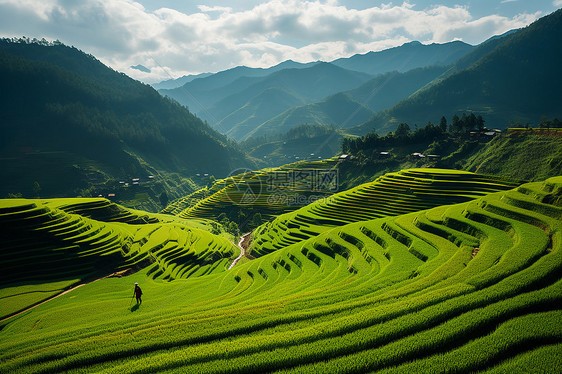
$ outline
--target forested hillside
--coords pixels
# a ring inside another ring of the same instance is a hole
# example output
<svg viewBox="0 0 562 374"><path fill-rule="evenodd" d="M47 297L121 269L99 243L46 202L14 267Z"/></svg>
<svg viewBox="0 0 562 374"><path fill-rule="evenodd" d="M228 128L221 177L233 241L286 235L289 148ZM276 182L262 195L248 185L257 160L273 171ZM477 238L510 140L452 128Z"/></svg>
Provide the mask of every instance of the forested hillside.
<svg viewBox="0 0 562 374"><path fill-rule="evenodd" d="M332 94L354 88L370 79L369 75L344 69L327 63L319 63L310 67L304 68L290 68L277 71L263 77L241 77L225 87L220 88L219 92L209 91L214 101L197 114L202 118L208 121L216 129L237 139L241 139L258 126L272 117L292 107L314 102ZM193 96L191 84L183 85L183 96L188 97ZM179 95L178 101L183 102L183 98Z"/></svg>
<svg viewBox="0 0 562 374"><path fill-rule="evenodd" d="M75 195L78 190L113 179L122 180L174 172L184 176L198 171L225 176L234 166L249 165L247 158L222 136L174 101L164 98L152 88L110 69L94 58L76 49L56 43L2 40L0 44L0 110L2 114L0 146L0 165L5 174L4 182L0 188L0 196L20 193L24 195L61 196ZM33 190L35 182L41 186L40 191ZM162 185L160 191L167 191L166 186Z"/></svg>
<svg viewBox="0 0 562 374"><path fill-rule="evenodd" d="M396 130L383 136L373 132L361 137L343 139L341 150L352 158L340 166L340 179L345 189L370 180L383 173L414 167L437 167L462 170L495 176L514 181L539 181L562 174L562 123L556 118L549 120L545 119L534 127L508 129L504 131L486 129L485 125L487 121L481 116L463 113L460 117L455 114L448 119L443 115L437 125L430 122L425 126L413 129L406 123L399 124Z"/></svg>
<svg viewBox="0 0 562 374"><path fill-rule="evenodd" d="M396 71L380 74L352 90L337 93L315 103L293 107L263 123L247 135L247 138L281 133L304 124L331 126L341 129L352 127L363 123L372 117L378 111L389 107L412 94L441 75L448 70L449 66L429 66L431 67L417 68L403 73Z"/></svg>
<svg viewBox="0 0 562 374"><path fill-rule="evenodd" d="M473 57L483 56L462 70L456 72L407 98L389 109L378 113L370 120L355 129L356 133L365 133L374 129L382 133L393 130L399 122L423 124L445 113L473 112L485 116L489 126L504 128L513 123L531 123L539 121L543 115L549 118L560 117L560 104L562 100L562 93L553 82L562 82L562 74L558 64L562 56L562 9L538 20L526 28L491 43L485 43L473 52Z"/></svg>
<svg viewBox="0 0 562 374"><path fill-rule="evenodd" d="M425 45L418 42L407 43L402 46L336 60L331 63L313 62L306 64L287 61L267 69L254 69L242 66L220 72L207 77L190 81L177 88L159 90L163 95L170 96L191 109L219 131L237 140L266 135L281 134L296 126L308 124L344 127L356 126L366 121L377 111L388 107L411 94L444 72L448 66L472 51L476 47L457 41L449 43Z"/></svg>

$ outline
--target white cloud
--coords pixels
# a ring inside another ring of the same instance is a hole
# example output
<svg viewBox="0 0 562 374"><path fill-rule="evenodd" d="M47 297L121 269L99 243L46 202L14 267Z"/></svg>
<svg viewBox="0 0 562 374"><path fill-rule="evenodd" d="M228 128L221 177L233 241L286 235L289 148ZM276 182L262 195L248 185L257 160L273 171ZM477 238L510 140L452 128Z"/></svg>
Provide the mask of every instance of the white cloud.
<svg viewBox="0 0 562 374"><path fill-rule="evenodd" d="M493 35L524 26L536 19L539 14L525 14L511 18L493 15L474 19L468 7L443 5L419 10L415 5L405 2L400 5L387 4L360 10L346 7L333 0L270 0L248 9L235 11L228 7L200 5L198 13L186 14L166 7L151 12L133 0L86 0L78 2L67 0L0 0L0 35L58 39L94 55L107 64L138 79L152 82L186 74L221 70L242 64L255 67L273 65L287 59L299 61L323 60L328 61L338 58L396 46L413 39L428 43L461 40L475 45ZM150 74L129 68L140 63L151 70Z"/></svg>
<svg viewBox="0 0 562 374"><path fill-rule="evenodd" d="M200 11L206 13L211 12L215 12L228 13L232 11L232 8L229 7L213 6L212 7L204 5L199 5L198 8Z"/></svg>
<svg viewBox="0 0 562 374"><path fill-rule="evenodd" d="M562 6L562 0L554 0L553 3L554 6L557 7Z"/></svg>

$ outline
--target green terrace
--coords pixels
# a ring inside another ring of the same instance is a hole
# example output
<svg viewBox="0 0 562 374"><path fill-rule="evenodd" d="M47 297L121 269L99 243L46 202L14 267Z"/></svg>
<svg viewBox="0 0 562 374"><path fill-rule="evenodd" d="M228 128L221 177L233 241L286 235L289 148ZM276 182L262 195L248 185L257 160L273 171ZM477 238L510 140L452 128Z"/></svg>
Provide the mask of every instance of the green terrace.
<svg viewBox="0 0 562 374"><path fill-rule="evenodd" d="M224 271L209 271L204 275L163 282L164 274L155 278L150 266L125 278L106 278L84 286L3 323L0 333L0 367L3 372L91 372L120 373L187 372L212 373L289 372L293 373L330 372L352 373L363 372L403 373L408 372L558 372L562 350L562 176L542 182L530 183L511 190L487 194L466 202L399 215L365 220L337 227ZM173 223L158 227L157 223L142 225L132 238L130 252L143 252L137 245L158 254L171 242L192 241L192 235L170 237ZM141 283L144 293L142 306L127 309L134 281ZM169 269L170 279L187 271ZM33 210L30 206L17 210L7 207L14 212ZM447 180L442 174L435 181Z"/></svg>
<svg viewBox="0 0 562 374"><path fill-rule="evenodd" d="M286 165L273 169L265 169L258 171L248 171L223 179L218 180L209 188L204 188L174 202L164 209L162 213L172 214L184 218L193 218L216 219L221 213L242 207L250 207L259 212L266 218L271 218L279 214L297 209L312 200L328 196L332 193L330 189L336 189L337 185L319 185L318 180L329 173L334 172L337 165L337 158L319 161L305 161ZM330 183L337 183L337 180L329 180Z"/></svg>
<svg viewBox="0 0 562 374"><path fill-rule="evenodd" d="M3 298L0 318L12 314L44 300L73 286L115 273L124 272L128 273L148 267L152 277L167 280L197 276L218 271L224 271L240 252L239 248L230 242L227 238L209 233L206 221L187 221L176 217L129 210L104 199L60 199L44 200L9 199L0 201L0 254L3 270L0 275L0 287L11 290Z"/></svg>
<svg viewBox="0 0 562 374"><path fill-rule="evenodd" d="M463 171L437 169L409 169L394 173L388 173L369 183L333 195L292 212L281 215L256 229L253 234L252 255L259 256L283 248L289 245L315 236L335 226L387 216L393 216L426 209L438 206L463 202L489 193L514 188L517 184L490 176L485 176Z"/></svg>

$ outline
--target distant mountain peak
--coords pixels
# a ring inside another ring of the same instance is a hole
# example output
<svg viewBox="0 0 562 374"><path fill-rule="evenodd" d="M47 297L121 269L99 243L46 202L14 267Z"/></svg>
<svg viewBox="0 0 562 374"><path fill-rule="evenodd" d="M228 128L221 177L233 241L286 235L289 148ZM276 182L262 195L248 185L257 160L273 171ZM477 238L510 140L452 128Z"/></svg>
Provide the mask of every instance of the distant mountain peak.
<svg viewBox="0 0 562 374"><path fill-rule="evenodd" d="M141 64L137 64L139 65L130 66L130 68L141 71L141 72L150 73L151 71L150 69L146 67Z"/></svg>
<svg viewBox="0 0 562 374"><path fill-rule="evenodd" d="M511 31L489 39L475 48L472 52L456 62L443 77L389 108L378 112L374 117L356 129L350 130L352 133L363 134L375 129L379 134L394 130L397 123L403 122L412 124L438 120L443 115L470 113L483 116L490 127L505 128L514 123L531 123L539 121L541 117L556 118L560 116L561 110L562 94L553 82L560 82L562 78L559 62L562 57L562 45L560 41L562 34L562 9L541 18L530 25L518 31Z"/></svg>
<svg viewBox="0 0 562 374"><path fill-rule="evenodd" d="M331 62L334 65L347 69L374 75L382 74L391 71L405 72L416 68L436 65L445 66L453 63L473 50L475 47L461 41L450 42L441 44L435 43L426 45L418 41L411 41L399 46L376 52L369 52L365 54L357 54L351 57L337 59Z"/></svg>

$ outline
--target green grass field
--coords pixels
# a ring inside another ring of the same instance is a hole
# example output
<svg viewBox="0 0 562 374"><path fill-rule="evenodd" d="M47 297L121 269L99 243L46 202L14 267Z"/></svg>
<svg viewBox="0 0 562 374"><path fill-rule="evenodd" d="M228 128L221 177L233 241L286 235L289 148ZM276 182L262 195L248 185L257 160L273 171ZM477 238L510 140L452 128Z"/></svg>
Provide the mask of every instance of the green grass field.
<svg viewBox="0 0 562 374"><path fill-rule="evenodd" d="M3 243L0 252L3 271L0 275L2 306L0 310L0 318L5 317L51 297L73 286L118 272L130 272L148 267L150 276L167 280L201 275L226 270L228 266L241 251L232 242L234 238L210 234L210 229L218 225L205 220L187 220L168 215L147 213L124 208L105 199L76 199L41 200L13 199L0 200L0 235Z"/></svg>
<svg viewBox="0 0 562 374"><path fill-rule="evenodd" d="M489 193L513 188L518 184L496 178L462 171L438 169L409 169L394 173L388 173L371 182L360 185L352 189L338 193L292 212L277 216L274 220L257 228L253 234L252 251L253 256L259 256L315 236L336 226L388 216L393 216L453 203L463 202Z"/></svg>
<svg viewBox="0 0 562 374"><path fill-rule="evenodd" d="M216 219L222 213L233 209L237 211L242 207L259 213L266 218L272 218L279 214L297 209L304 205L297 197L326 197L330 195L329 186L310 186L318 180L320 173L327 173L338 167L336 158L319 161L302 161L276 168L269 168L257 171L244 170L243 172L215 181L212 186L197 191L173 202L161 212L171 214L184 218L195 218Z"/></svg>
<svg viewBox="0 0 562 374"><path fill-rule="evenodd" d="M211 373L296 372L308 373L411 372L561 372L562 364L562 176L500 192L479 191L480 197L464 202L335 226L310 238L283 246L254 260L242 262L228 270L224 260L205 257L204 248L224 244L219 238L177 222L134 224L96 220L102 227L113 229L128 249L120 249L118 268L155 256L156 260L127 277L102 279L85 285L0 324L0 372L60 373L69 372L140 373L169 372ZM45 213L46 208L75 217L49 204L2 202L3 236L12 230L41 230L51 233L56 223L37 218ZM193 243L188 252L203 259L198 273L183 262L172 266L175 250L185 243ZM40 292L22 279L19 290L4 283L0 298L10 298L29 291ZM139 283L144 292L142 305L130 304L134 281ZM91 243L104 229L93 235L87 231L68 237ZM428 195L444 195L447 189L427 187ZM236 257L225 243L220 252L229 258ZM22 268L35 257L30 255L19 261ZM66 287L64 283L54 284L43 291ZM88 257L100 257L107 253L100 250ZM86 225L95 219L80 216Z"/></svg>

